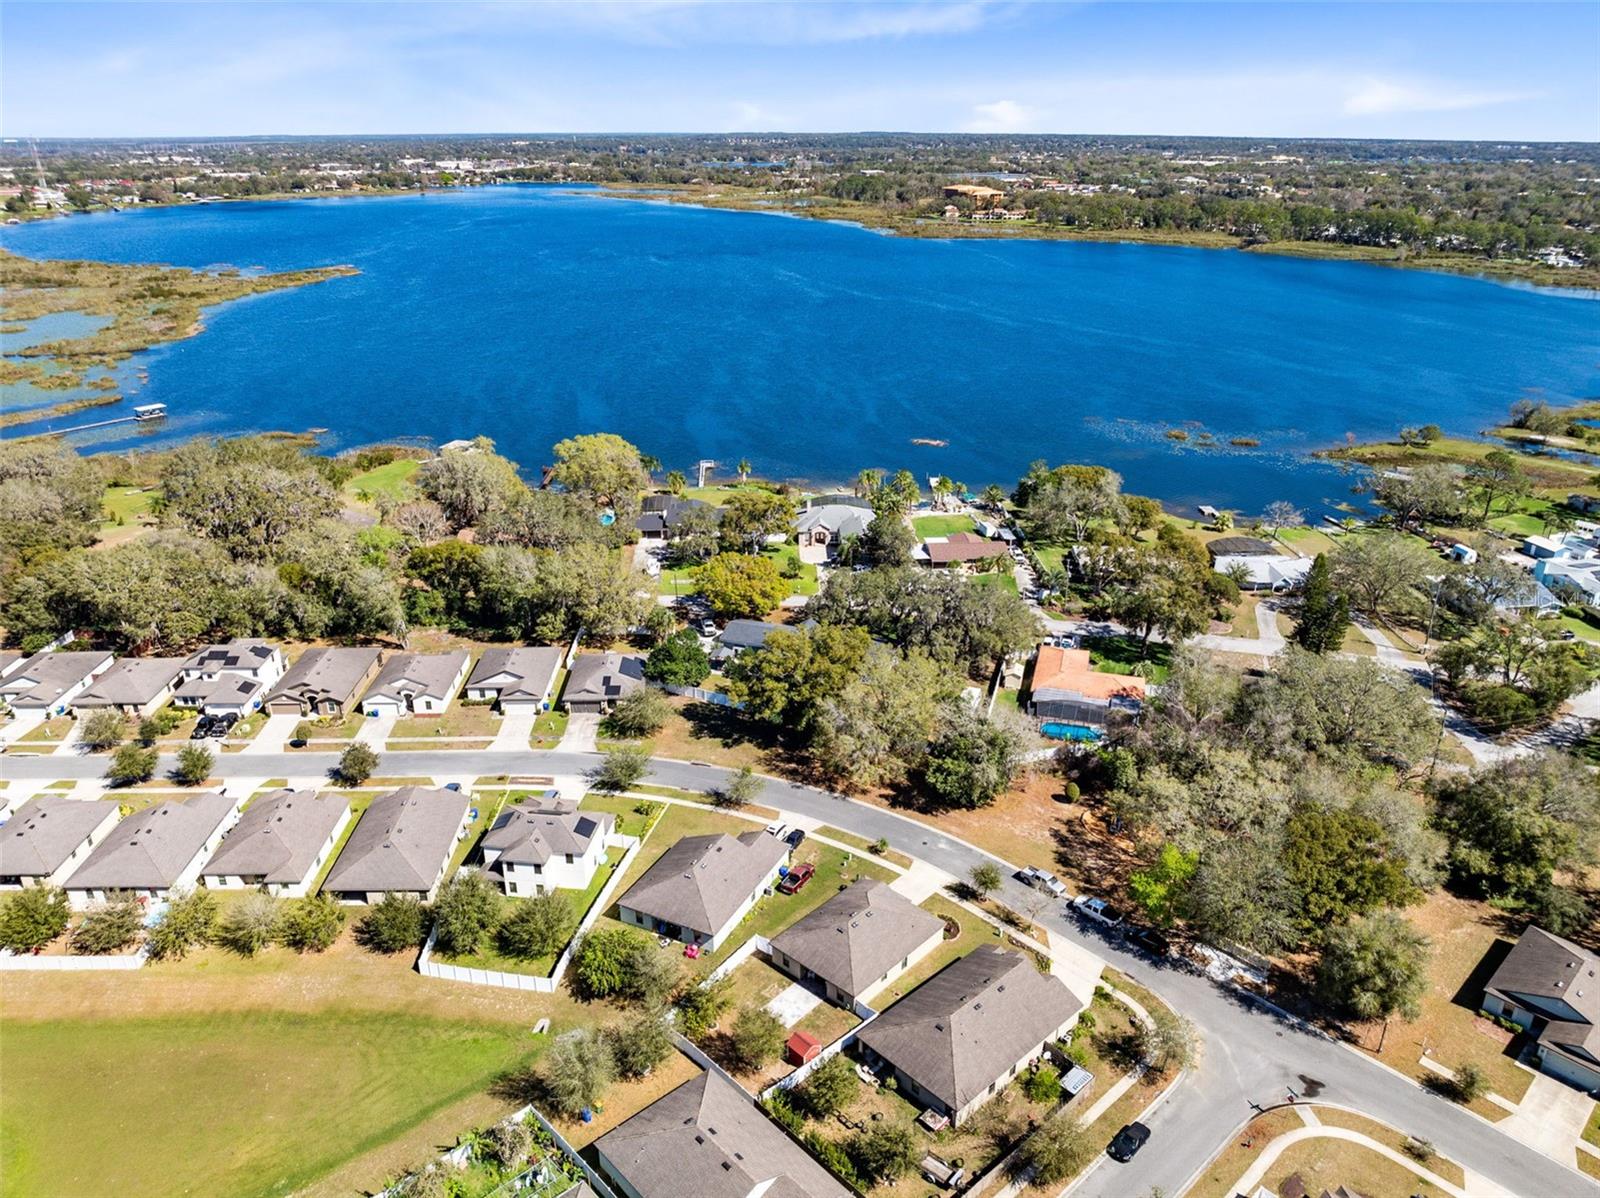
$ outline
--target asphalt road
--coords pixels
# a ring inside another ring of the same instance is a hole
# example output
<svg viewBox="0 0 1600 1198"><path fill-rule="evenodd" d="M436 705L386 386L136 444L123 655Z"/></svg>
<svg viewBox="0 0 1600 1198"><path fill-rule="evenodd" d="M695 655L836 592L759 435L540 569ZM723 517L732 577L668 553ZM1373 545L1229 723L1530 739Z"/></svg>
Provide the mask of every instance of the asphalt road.
<svg viewBox="0 0 1600 1198"><path fill-rule="evenodd" d="M1196 1170L1252 1115L1252 1104L1273 1105L1290 1093L1349 1106L1402 1131L1430 1140L1439 1152L1515 1195L1545 1198L1600 1194L1600 1186L1411 1082L1315 1032L1280 1017L1186 969L1160 965L1083 925L1060 904L1039 917L1055 931L1081 944L1157 994L1194 1023L1204 1043L1199 1063L1148 1120L1154 1134L1146 1148L1127 1165L1104 1159L1073 1189L1074 1198L1137 1198L1154 1190L1177 1196ZM812 788L768 779L762 802L892 845L958 877L990 855L916 821ZM389 776L579 775L599 761L599 755L555 752L427 751L384 753L379 773ZM214 772L221 778L305 777L333 769L338 757L334 753L219 754ZM22 757L0 756L0 774L13 779L51 780L100 777L105 757ZM656 760L650 783L703 791L721 785L729 771L690 763ZM1006 892L1014 903L1032 893L1011 878L1012 868L1005 863Z"/></svg>

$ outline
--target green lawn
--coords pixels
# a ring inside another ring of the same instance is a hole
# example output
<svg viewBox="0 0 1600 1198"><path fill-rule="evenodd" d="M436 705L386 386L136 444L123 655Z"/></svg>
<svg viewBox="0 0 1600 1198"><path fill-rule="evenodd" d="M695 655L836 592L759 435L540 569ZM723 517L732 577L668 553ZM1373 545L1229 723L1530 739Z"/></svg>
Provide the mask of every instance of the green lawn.
<svg viewBox="0 0 1600 1198"><path fill-rule="evenodd" d="M818 592L818 573L816 564L800 562L797 547L791 542L765 549L764 555L774 561L782 572L786 567L797 569L798 575L789 579L791 594L810 596Z"/></svg>
<svg viewBox="0 0 1600 1198"><path fill-rule="evenodd" d="M993 587L1009 591L1014 594L1018 593L1018 587L1014 574L1008 570L1002 573L989 573L973 575L971 579L974 585Z"/></svg>
<svg viewBox="0 0 1600 1198"><path fill-rule="evenodd" d="M402 458L353 477L346 483L346 489L352 493L363 493L375 499L382 497L399 502L411 497L416 491L410 480L422 463L414 459Z"/></svg>
<svg viewBox="0 0 1600 1198"><path fill-rule="evenodd" d="M1320 529L1308 527L1282 528L1278 534L1278 540L1309 556L1330 552L1336 547L1335 539Z"/></svg>
<svg viewBox="0 0 1600 1198"><path fill-rule="evenodd" d="M696 567L679 567L675 568L665 568L661 571L658 588L659 594L677 596L695 594L698 589L695 577Z"/></svg>
<svg viewBox="0 0 1600 1198"><path fill-rule="evenodd" d="M1092 665L1099 671L1130 676L1141 663L1148 666L1148 680L1158 684L1166 681L1172 656L1171 646L1152 641L1142 656L1138 639L1132 636L1084 637L1081 644L1090 651Z"/></svg>
<svg viewBox="0 0 1600 1198"><path fill-rule="evenodd" d="M914 518L911 525L919 538L923 539L946 536L959 532L974 531L976 527L975 521L968 515L935 515Z"/></svg>
<svg viewBox="0 0 1600 1198"><path fill-rule="evenodd" d="M42 1022L9 1020L0 1025L0 1196L64 1198L90 1194L159 1198L177 1194L225 1194L238 1198L287 1194L406 1132L434 1113L484 1089L494 1077L531 1059L533 1043L519 1025L418 1017L396 1012L291 1014L236 1010L200 1015L171 1012L158 1019L54 1019Z"/></svg>
<svg viewBox="0 0 1600 1198"><path fill-rule="evenodd" d="M158 490L139 487L114 487L107 488L102 498L102 505L105 516L101 532L108 532L118 526L133 523L136 518L149 512L158 495Z"/></svg>

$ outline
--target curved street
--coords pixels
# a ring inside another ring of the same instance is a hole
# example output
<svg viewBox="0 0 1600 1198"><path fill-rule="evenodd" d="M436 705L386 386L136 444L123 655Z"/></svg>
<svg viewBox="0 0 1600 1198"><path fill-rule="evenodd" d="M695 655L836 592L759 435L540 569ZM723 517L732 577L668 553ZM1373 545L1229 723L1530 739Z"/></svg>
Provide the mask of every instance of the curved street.
<svg viewBox="0 0 1600 1198"><path fill-rule="evenodd" d="M1203 1043L1199 1063L1147 1120L1154 1133L1150 1145L1126 1166L1103 1157L1071 1190L1084 1198L1137 1198L1155 1189L1174 1197L1252 1113L1252 1105L1281 1103L1289 1092L1354 1108L1403 1132L1429 1140L1441 1154L1464 1166L1479 1192L1546 1198L1600 1194L1600 1185L1390 1070L1185 968L1158 964L1087 928L1058 905L1038 917L1055 933L1084 947L1154 992L1195 1024ZM1011 877L1012 866L918 821L817 789L768 778L761 802L892 846L960 878L982 859L1000 861L1007 878L1000 895L1017 905L1029 892ZM580 776L602 759L596 752L462 750L384 753L378 774L391 777ZM219 754L214 773L221 779L303 778L326 773L337 765L337 753ZM14 783L99 778L106 759L87 756L36 757L3 757L4 775ZM650 783L701 791L722 786L731 771L698 763L654 759Z"/></svg>

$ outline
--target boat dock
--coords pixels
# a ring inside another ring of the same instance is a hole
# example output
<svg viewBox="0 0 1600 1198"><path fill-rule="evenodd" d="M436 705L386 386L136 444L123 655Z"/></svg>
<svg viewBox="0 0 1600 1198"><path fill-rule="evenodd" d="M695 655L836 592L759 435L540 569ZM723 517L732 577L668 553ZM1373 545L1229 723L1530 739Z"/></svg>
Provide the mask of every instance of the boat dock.
<svg viewBox="0 0 1600 1198"><path fill-rule="evenodd" d="M130 416L72 426L59 429L47 429L26 436L57 436L86 431L128 423L151 423L165 419L167 415L166 405L162 403L154 403L134 407Z"/></svg>

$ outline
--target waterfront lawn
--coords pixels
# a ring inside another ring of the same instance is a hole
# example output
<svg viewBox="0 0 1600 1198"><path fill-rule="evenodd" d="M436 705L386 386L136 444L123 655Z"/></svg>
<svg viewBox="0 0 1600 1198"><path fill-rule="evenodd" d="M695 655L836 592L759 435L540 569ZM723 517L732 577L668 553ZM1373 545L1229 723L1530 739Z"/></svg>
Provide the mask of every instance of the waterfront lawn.
<svg viewBox="0 0 1600 1198"><path fill-rule="evenodd" d="M1331 552L1336 546L1336 541L1324 531L1310 527L1282 528L1277 535L1278 540L1309 557Z"/></svg>
<svg viewBox="0 0 1600 1198"><path fill-rule="evenodd" d="M925 540L932 537L945 537L958 532L975 531L976 523L971 516L961 514L957 515L935 515L912 518L912 527L919 538Z"/></svg>
<svg viewBox="0 0 1600 1198"><path fill-rule="evenodd" d="M103 521L100 528L100 537L107 537L131 525L143 525L159 493L159 489L136 486L113 486L106 489L102 497Z"/></svg>
<svg viewBox="0 0 1600 1198"><path fill-rule="evenodd" d="M68 1018L0 1023L5 1068L0 1090L0 1170L7 1195L117 1194L123 1198L184 1193L266 1197L300 1190L326 1173L414 1128L436 1113L486 1089L498 1074L532 1060L536 1047L518 1023L330 1009L313 1014L263 1011L171 1012L156 1018ZM129 1125L129 1094L107 1078L137 1079L138 1107L158 1115Z"/></svg>
<svg viewBox="0 0 1600 1198"><path fill-rule="evenodd" d="M369 471L353 476L346 484L346 489L354 495L367 497L374 502L381 497L399 503L415 494L415 487L411 481L412 477L420 467L421 462L411 458L401 458Z"/></svg>

